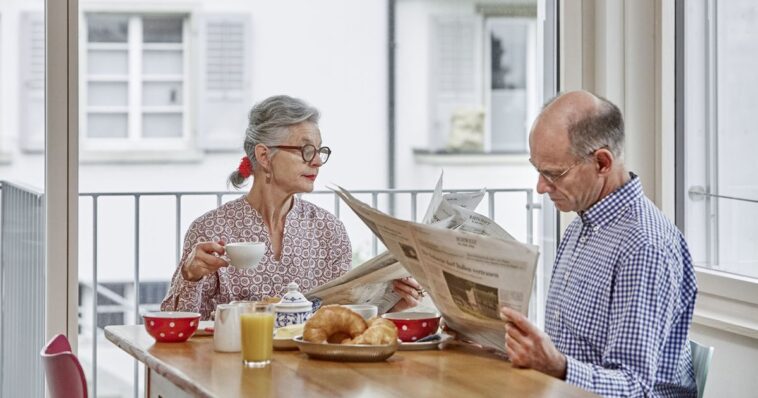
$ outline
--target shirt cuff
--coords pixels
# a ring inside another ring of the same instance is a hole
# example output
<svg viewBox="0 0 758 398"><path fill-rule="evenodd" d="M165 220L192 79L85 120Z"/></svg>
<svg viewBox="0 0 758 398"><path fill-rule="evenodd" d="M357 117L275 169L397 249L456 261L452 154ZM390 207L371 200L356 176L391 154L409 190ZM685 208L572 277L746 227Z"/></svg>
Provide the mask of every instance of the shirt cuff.
<svg viewBox="0 0 758 398"><path fill-rule="evenodd" d="M591 391L592 385L592 376L593 370L592 365L581 362L575 359L570 356L566 355L567 362L566 377L566 382Z"/></svg>

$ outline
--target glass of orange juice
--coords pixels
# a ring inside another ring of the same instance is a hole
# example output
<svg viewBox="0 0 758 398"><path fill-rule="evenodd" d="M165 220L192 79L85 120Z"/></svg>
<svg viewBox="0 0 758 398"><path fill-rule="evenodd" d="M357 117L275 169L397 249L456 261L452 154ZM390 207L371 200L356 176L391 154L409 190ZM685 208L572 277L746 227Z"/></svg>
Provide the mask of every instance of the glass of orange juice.
<svg viewBox="0 0 758 398"><path fill-rule="evenodd" d="M273 337L273 328L274 322L273 305L256 302L254 303L244 303L239 305L241 333L241 343L242 361L244 366L257 368L266 366L270 364L272 355L273 347L272 343Z"/></svg>

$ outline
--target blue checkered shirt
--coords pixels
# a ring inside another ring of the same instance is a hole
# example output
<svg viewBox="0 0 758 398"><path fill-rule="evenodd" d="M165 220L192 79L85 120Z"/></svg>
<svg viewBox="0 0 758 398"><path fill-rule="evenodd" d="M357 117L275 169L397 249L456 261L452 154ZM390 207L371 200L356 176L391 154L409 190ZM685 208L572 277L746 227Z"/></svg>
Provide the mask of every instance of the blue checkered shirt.
<svg viewBox="0 0 758 398"><path fill-rule="evenodd" d="M567 358L566 381L604 396L633 397L665 397L696 396L696 386L689 347L688 336L697 290L694 272L688 247L679 230L645 197L638 177L631 173L632 177L626 184L585 211L570 224L559 247L546 304L546 331L556 346Z"/></svg>

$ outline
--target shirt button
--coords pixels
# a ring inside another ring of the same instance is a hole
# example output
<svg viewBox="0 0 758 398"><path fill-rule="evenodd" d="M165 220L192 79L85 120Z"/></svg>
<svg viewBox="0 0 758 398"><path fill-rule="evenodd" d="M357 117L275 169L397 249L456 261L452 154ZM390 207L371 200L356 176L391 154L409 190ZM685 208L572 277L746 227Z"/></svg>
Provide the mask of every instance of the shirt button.
<svg viewBox="0 0 758 398"><path fill-rule="evenodd" d="M555 317L556 321L559 321L560 319L560 311L558 310L557 309L554 313L554 319Z"/></svg>
<svg viewBox="0 0 758 398"><path fill-rule="evenodd" d="M586 242L586 238L585 237L581 237L583 238L580 238L580 243L584 243Z"/></svg>
<svg viewBox="0 0 758 398"><path fill-rule="evenodd" d="M593 231L597 232L599 230L599 226L594 226L593 229Z"/></svg>

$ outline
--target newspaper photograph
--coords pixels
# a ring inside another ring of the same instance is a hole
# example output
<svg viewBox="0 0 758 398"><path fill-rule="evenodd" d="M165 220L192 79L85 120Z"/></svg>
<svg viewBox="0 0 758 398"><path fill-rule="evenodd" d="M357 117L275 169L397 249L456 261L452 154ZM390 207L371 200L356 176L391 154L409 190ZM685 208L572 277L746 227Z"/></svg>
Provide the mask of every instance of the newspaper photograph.
<svg viewBox="0 0 758 398"><path fill-rule="evenodd" d="M340 187L332 188L372 231L389 251L383 258L388 262L384 266L391 269L379 271L380 261L372 265L376 269L363 271L363 277L369 280L401 275L396 264L401 265L427 292L449 326L466 338L482 346L505 352L504 339L504 321L499 318L499 307L505 305L527 315L539 252L537 246L517 242L504 229L488 218L473 211L485 193L453 194L448 202L441 194L441 178L424 219L427 224L401 220L385 214L365 204ZM388 267L390 257L398 262Z"/></svg>

